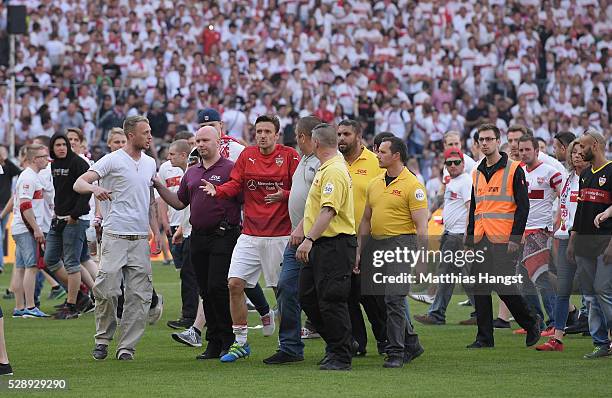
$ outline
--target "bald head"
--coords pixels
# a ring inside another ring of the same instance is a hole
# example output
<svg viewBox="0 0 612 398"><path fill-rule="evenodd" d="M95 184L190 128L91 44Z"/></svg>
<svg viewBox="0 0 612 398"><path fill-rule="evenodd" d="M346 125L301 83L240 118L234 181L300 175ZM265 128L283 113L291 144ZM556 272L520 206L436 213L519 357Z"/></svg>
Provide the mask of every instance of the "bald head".
<svg viewBox="0 0 612 398"><path fill-rule="evenodd" d="M209 126L205 126L196 131L196 145L198 152L204 163L214 163L220 158L219 149L220 145L219 140L219 134L216 128Z"/></svg>

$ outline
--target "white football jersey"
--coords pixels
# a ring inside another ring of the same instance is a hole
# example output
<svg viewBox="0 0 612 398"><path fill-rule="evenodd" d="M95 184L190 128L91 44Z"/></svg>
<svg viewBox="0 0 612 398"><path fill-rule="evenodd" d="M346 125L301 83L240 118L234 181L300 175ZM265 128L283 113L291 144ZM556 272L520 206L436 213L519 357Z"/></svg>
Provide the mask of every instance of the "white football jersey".
<svg viewBox="0 0 612 398"><path fill-rule="evenodd" d="M172 192L177 193L181 180L185 172L179 167L173 167L170 161L165 161L160 167L158 173L165 186ZM170 206L168 206L168 212L169 226L178 227L183 221L184 214L183 213L184 210L176 210Z"/></svg>
<svg viewBox="0 0 612 398"><path fill-rule="evenodd" d="M556 189L561 185L563 178L560 172L545 163L541 163L532 170L528 170L527 166L522 166L525 173L528 189L530 206L526 229L543 229L547 228L552 231L553 219L553 203L556 198Z"/></svg>

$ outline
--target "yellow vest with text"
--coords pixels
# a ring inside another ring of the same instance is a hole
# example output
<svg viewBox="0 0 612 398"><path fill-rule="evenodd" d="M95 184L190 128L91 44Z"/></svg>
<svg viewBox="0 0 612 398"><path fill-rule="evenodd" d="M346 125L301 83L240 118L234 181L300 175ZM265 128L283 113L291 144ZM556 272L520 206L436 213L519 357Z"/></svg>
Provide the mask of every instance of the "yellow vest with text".
<svg viewBox="0 0 612 398"><path fill-rule="evenodd" d="M482 172L475 168L472 173L475 200L476 204L474 214L474 242L477 243L485 236L493 243L508 243L511 233L514 220L514 214L517 207L514 199L513 184L515 172L521 163L508 159L506 167L496 171L488 182Z"/></svg>

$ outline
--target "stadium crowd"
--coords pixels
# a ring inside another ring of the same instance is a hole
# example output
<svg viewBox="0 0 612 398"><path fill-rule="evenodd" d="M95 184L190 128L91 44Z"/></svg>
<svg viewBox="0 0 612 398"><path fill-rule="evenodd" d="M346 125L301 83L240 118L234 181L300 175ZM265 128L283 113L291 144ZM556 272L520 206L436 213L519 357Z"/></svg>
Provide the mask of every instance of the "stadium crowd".
<svg viewBox="0 0 612 398"><path fill-rule="evenodd" d="M450 1L238 1L234 2L158 1L33 1L10 2L28 5L28 35L19 36L16 57L17 95L15 142L28 173L18 178L14 212L22 223L20 233L42 243L46 231L56 231L58 219L69 225L89 223L114 239L143 240L150 226L161 250L160 229L167 235L171 247L189 238L183 216L169 226L170 213L149 218L150 225L131 224L126 233L113 218L119 210L94 202L108 200L126 153L138 164L156 162L152 176L166 158L181 175L153 181L161 198L146 197L147 185L134 203L153 208L162 202L181 211L195 195L179 181L197 167L186 168L195 141L202 168L213 167L221 156L236 163L222 189L210 181L200 188L214 203L237 196L249 171L245 164L274 153L277 167L289 167L280 180L274 175L265 203L284 203L284 216L273 225L252 217L257 199L245 197L243 232L237 239L229 268L229 308L222 314L204 300L209 346L200 359L218 358L227 363L249 355L244 292L258 311L267 334L274 330L275 314L259 293L257 265L280 302L285 300L274 261L308 262L308 253L330 254L326 239L340 239L349 254L354 247L351 236L378 223L367 180L351 196L314 210L310 193L296 223L287 210L291 180L300 159L291 147L308 148L324 165L348 172L353 180L364 171L350 166L371 154L372 172L398 171L388 183L406 184L418 201L405 210L410 225L392 231L400 235L423 235L423 221L434 207L443 207L445 186L464 171L469 173L480 159L524 162L515 175L529 181L530 166L538 167L538 150L552 171L547 189L555 191L567 178L567 151L577 136L587 161L599 164L612 155L612 131L609 124L610 60L612 6L603 1ZM328 299L315 267L308 276L317 288L290 286L314 326L329 345L321 368L335 370L350 368L350 355L365 354L366 344L358 330L363 307L374 330L379 352L387 354L386 367L398 367L423 353L403 299L387 294L381 300ZM150 272L150 267L123 279L105 280L90 267L85 241L79 237L81 252L71 254L71 261L45 258L51 284L67 291L67 300L55 316L67 320L95 307L97 328L94 358L103 360L115 329L114 288L125 291L125 305L118 359L133 359L134 347L145 328L141 312L148 310L153 322L159 318L163 300L141 276ZM528 345L534 345L534 330L546 329L551 340L542 350L559 350L566 321L552 318L555 298L532 273L537 305L523 298L508 302L509 309L530 308L521 317ZM17 274L16 316L46 317L38 308L35 278L27 263ZM53 219L42 214L53 206L52 186L68 175L76 181L74 200L86 195L91 205L65 209ZM0 143L8 144L8 70L0 68ZM187 329L174 340L195 345L202 331L201 307L177 324ZM475 304L479 335L470 348L493 346L480 302ZM608 338L589 324L596 348L593 357L610 355ZM281 354L268 358L270 364L303 359L303 351L286 351L280 334ZM81 163L78 174L69 166L35 182L37 174L60 167L57 158ZM195 276L203 299L208 297L202 284L211 281L196 268L196 275L181 275L182 285ZM234 235L239 223L223 219L213 230ZM2 166L14 176L19 172L8 154L0 153ZM589 317L605 322L610 307L602 305ZM125 136L126 148L111 154L116 136ZM324 124L300 130L300 122L311 117ZM0 4L0 33L6 25L6 7ZM353 328L328 326L350 318ZM264 251L252 250L263 241L275 241ZM338 164L337 150L341 151L349 167ZM537 229L552 228L552 222L538 222ZM194 236L210 236L210 230L203 227ZM380 132L391 132L380 142L373 141ZM590 309L596 293L584 295ZM530 139L532 157L521 146ZM105 276L112 261L100 262ZM605 209L588 209L591 219ZM436 323L433 317L419 317L423 323ZM462 165L460 174L450 173L452 166ZM292 254L283 251L292 244L298 247ZM339 300L343 311L328 306ZM317 236L303 235L307 225ZM4 44L0 64L8 59ZM330 171L334 185L342 178ZM538 324L547 313L549 325ZM56 148L58 137L67 151ZM221 139L220 149L209 143ZM322 211L331 205L333 216ZM401 174L405 163L411 173ZM35 198L39 207L29 211ZM47 167L46 155L55 160ZM490 148L497 139L497 153ZM546 212L555 213L552 202ZM284 329L286 341L294 342Z"/></svg>

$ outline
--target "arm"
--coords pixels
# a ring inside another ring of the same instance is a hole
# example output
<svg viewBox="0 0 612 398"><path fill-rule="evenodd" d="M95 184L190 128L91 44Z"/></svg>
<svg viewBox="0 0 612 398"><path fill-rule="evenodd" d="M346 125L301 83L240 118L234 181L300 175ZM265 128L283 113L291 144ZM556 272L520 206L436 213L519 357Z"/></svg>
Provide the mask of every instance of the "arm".
<svg viewBox="0 0 612 398"><path fill-rule="evenodd" d="M309 239L306 239L301 243L296 252L296 258L300 261L306 263L308 262L309 253L312 248L313 243L310 239L315 240L319 238L328 227L331 221L336 214L335 210L330 207L326 206L321 208L320 212L315 221L308 235Z"/></svg>
<svg viewBox="0 0 612 398"><path fill-rule="evenodd" d="M208 182L203 181L205 186L209 188L207 192L209 195L219 197L217 198L225 199L237 196L242 191L244 178L244 152L242 152L235 164L230 174L230 180L223 184L216 186ZM209 189L211 185L213 189ZM212 194L209 192L212 191Z"/></svg>
<svg viewBox="0 0 612 398"><path fill-rule="evenodd" d="M596 216L594 220L594 224L598 229L602 223L608 219L612 218L612 206L610 206L603 212L597 215ZM8 208L8 203L7 206Z"/></svg>
<svg viewBox="0 0 612 398"><path fill-rule="evenodd" d="M6 205L0 214L0 218L4 218L5 216L13 211L14 202L14 198L12 194Z"/></svg>
<svg viewBox="0 0 612 398"><path fill-rule="evenodd" d="M94 170L89 170L78 178L76 182L74 183L73 188L75 192L82 194L92 193L97 199L101 201L106 200L112 200L111 195L112 192L98 185L94 185L93 182L97 181L101 178Z"/></svg>
<svg viewBox="0 0 612 398"><path fill-rule="evenodd" d="M170 233L169 221L168 216L168 206L164 200L161 197L156 199L156 202L159 215L159 221L163 230L166 235L169 235Z"/></svg>
<svg viewBox="0 0 612 398"><path fill-rule="evenodd" d="M369 235L371 231L371 222L372 210L369 204L366 204L360 225L358 226L357 235L357 242L358 246L357 250L359 254L362 251L363 237Z"/></svg>
<svg viewBox="0 0 612 398"><path fill-rule="evenodd" d="M520 244L525 228L529 212L529 204L528 191L524 173L521 167L518 167L515 173L513 183L514 198L517 206L514 217L514 221L511 233L510 241L517 244Z"/></svg>
<svg viewBox="0 0 612 398"><path fill-rule="evenodd" d="M38 225L33 211L32 206L31 199L26 198L22 198L20 201L20 211L22 212L22 216L24 220L32 229L34 237L38 243L44 243L44 236L42 231Z"/></svg>
<svg viewBox="0 0 612 398"><path fill-rule="evenodd" d="M466 246L473 247L474 242L475 219L474 214L476 205L475 200L475 194L473 186L472 188L471 197L469 206L468 215L468 222L466 232L465 242L464 242Z"/></svg>
<svg viewBox="0 0 612 398"><path fill-rule="evenodd" d="M89 213L89 206L90 194L80 194L77 200L73 209L71 210L69 215L73 222L75 222L82 216ZM75 167L75 175L80 176L84 174L88 171L89 165L85 160L79 158L76 166Z"/></svg>

